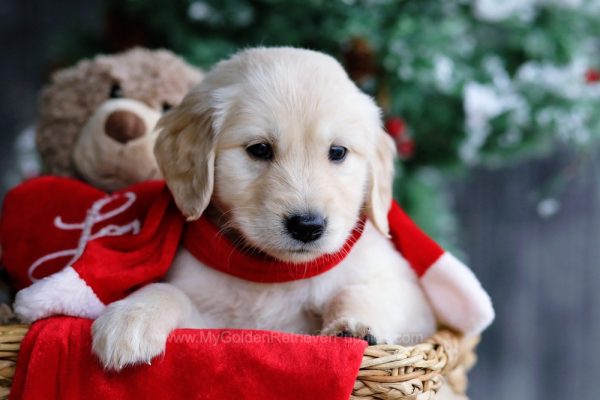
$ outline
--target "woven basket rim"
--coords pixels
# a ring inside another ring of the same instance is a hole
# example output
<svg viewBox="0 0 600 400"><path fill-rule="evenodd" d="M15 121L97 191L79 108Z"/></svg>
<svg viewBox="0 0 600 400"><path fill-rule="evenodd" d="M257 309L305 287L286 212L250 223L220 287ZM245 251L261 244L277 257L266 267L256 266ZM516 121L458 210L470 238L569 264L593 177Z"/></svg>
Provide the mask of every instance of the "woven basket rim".
<svg viewBox="0 0 600 400"><path fill-rule="evenodd" d="M466 374L475 361L474 350L479 338L466 339L453 331L441 329L424 342L409 346L393 344L374 345L366 347L353 390L351 399L387 399L414 400L416 396L429 394L431 399L445 381L447 382L455 393L464 394L466 387ZM0 399L7 399L14 375L20 344L31 326L26 324L0 325Z"/></svg>

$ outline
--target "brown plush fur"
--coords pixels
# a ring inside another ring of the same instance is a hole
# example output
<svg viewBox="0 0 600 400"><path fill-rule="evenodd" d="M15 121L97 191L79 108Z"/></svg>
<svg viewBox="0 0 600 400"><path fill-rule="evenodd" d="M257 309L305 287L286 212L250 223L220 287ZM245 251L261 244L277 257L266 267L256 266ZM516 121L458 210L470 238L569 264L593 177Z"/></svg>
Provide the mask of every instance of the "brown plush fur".
<svg viewBox="0 0 600 400"><path fill-rule="evenodd" d="M189 65L169 51L136 48L127 52L115 55L102 55L90 60L82 60L74 66L57 72L53 76L50 83L43 89L41 96L39 120L37 130L37 146L42 159L44 173L65 176L76 176L72 159L73 149L82 128L97 108L110 97L111 86L119 83L125 98L139 101L160 112L164 103L174 106L180 102L189 89L201 80L202 76L201 72Z"/></svg>

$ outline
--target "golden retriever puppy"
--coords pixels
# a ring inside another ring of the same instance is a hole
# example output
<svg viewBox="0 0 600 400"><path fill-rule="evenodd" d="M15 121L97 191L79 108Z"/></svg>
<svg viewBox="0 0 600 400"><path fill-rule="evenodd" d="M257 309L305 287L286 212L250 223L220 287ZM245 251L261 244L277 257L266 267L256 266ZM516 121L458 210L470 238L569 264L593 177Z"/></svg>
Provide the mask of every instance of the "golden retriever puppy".
<svg viewBox="0 0 600 400"><path fill-rule="evenodd" d="M244 280L203 265L182 246L164 282L152 284L109 306L93 325L93 349L107 369L148 362L163 352L169 333L177 328L250 328L359 337L370 342L419 342L436 330L435 318L414 273L388 239L387 213L392 199L394 144L382 128L381 112L372 99L356 88L336 59L318 52L291 48L257 48L243 51L214 67L201 84L192 90L180 105L165 115L158 124L162 129L155 148L158 163L181 212L192 221L205 213L236 243L297 266L341 249L362 216L368 217L363 234L343 261L331 270L311 278L281 283L260 283Z"/></svg>

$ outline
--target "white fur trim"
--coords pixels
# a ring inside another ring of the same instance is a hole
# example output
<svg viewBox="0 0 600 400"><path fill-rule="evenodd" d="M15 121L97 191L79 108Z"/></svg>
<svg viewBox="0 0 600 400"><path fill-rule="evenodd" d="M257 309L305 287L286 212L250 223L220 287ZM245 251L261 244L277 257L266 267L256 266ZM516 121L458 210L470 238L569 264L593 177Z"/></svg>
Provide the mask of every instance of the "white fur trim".
<svg viewBox="0 0 600 400"><path fill-rule="evenodd" d="M447 251L431 266L421 280L422 286L428 297L440 323L457 330L468 336L474 336L479 334L491 324L495 316L491 300L489 296L471 270Z"/></svg>
<svg viewBox="0 0 600 400"><path fill-rule="evenodd" d="M17 294L13 307L16 314L22 322L30 323L42 318L60 314L94 319L98 317L106 306L101 302L92 289L78 274L73 268L69 266L60 271L34 283L30 286L21 290Z"/></svg>

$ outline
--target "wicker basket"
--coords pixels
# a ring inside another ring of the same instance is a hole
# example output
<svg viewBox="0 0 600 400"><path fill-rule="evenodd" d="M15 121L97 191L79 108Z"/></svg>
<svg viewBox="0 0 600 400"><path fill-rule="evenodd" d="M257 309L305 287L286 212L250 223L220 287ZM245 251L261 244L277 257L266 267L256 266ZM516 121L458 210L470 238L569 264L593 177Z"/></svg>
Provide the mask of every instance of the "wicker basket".
<svg viewBox="0 0 600 400"><path fill-rule="evenodd" d="M424 343L408 347L397 345L377 345L367 347L350 400L380 399L415 400L433 399L435 394L445 381L455 393L464 395L467 385L466 374L475 361L474 350L478 340L465 340L450 331L441 330ZM0 325L0 399L6 399L10 391L20 344L29 329L28 325L12 324L14 325Z"/></svg>

